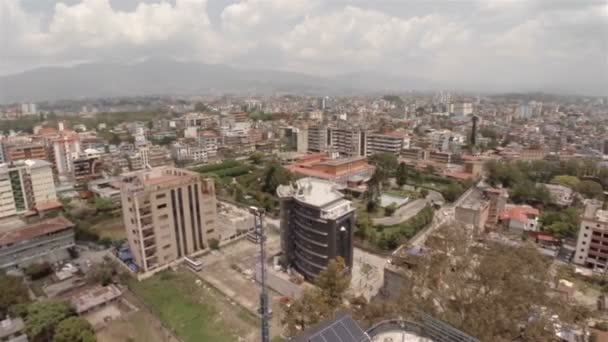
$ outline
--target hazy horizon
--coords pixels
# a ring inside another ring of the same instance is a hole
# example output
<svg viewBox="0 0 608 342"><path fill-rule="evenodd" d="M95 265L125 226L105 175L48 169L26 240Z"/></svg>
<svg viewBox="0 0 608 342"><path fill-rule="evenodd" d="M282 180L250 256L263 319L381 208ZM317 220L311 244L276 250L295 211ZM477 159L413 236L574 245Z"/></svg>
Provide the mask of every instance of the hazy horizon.
<svg viewBox="0 0 608 342"><path fill-rule="evenodd" d="M601 0L402 0L337 0L333 1L307 0L179 0L164 1L110 0L5 0L0 3L0 29L2 33L0 75L15 74L40 67L69 66L85 62L116 63L134 63L150 58L163 58L210 64L222 64L245 69L263 69L287 71L320 77L331 77L353 73L371 72L420 79L443 88L496 92L513 91L539 91L606 96L608 87L608 3Z"/></svg>

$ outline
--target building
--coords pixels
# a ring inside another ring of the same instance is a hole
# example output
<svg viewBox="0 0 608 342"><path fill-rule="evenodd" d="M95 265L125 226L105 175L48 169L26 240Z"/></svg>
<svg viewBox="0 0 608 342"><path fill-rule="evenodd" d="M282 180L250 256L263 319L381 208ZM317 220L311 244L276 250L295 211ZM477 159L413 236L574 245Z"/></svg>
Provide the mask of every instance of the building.
<svg viewBox="0 0 608 342"><path fill-rule="evenodd" d="M92 192L96 196L102 198L111 200L115 205L120 205L121 201L120 183L117 178L104 178L102 179L93 180L87 183L88 190Z"/></svg>
<svg viewBox="0 0 608 342"><path fill-rule="evenodd" d="M28 211L45 209L50 205L56 206L58 204L57 199L55 186L51 164L43 160L23 160L15 163L5 164L0 164L0 218L21 214Z"/></svg>
<svg viewBox="0 0 608 342"><path fill-rule="evenodd" d="M52 137L47 139L50 150L50 161L55 165L55 170L59 176L71 176L74 171L73 166L74 168L73 160L78 158L81 154L81 147L79 137L77 134L71 133L73 134L63 134L57 137Z"/></svg>
<svg viewBox="0 0 608 342"><path fill-rule="evenodd" d="M44 262L54 262L68 258L67 249L75 245L74 234L74 224L62 216L54 218L47 219L31 224L0 231L0 269L24 267L32 263Z"/></svg>
<svg viewBox="0 0 608 342"><path fill-rule="evenodd" d="M328 140L328 133L329 131L327 127L322 125L317 126L312 126L308 128L307 136L308 144L308 152L326 152L329 144L331 143Z"/></svg>
<svg viewBox="0 0 608 342"><path fill-rule="evenodd" d="M49 160L46 148L44 142L34 142L16 143L9 142L4 145L5 152L4 154L5 158L5 162L13 162L21 160L33 159L42 160Z"/></svg>
<svg viewBox="0 0 608 342"><path fill-rule="evenodd" d="M412 320L394 319L388 319L375 323L366 331L349 315L341 312L331 319L326 320L311 327L298 336L290 340L296 342L381 342L478 342L479 340L459 330L448 324L422 312L417 312Z"/></svg>
<svg viewBox="0 0 608 342"><path fill-rule="evenodd" d="M346 266L352 268L353 261L354 207L351 202L345 199L343 194L339 192L337 184L327 181L309 177L300 179L292 185L278 186L277 193L281 202L281 215L282 249L285 256L286 263L301 273L308 279L314 279L320 271L326 268L329 261L338 257L344 258Z"/></svg>
<svg viewBox="0 0 608 342"><path fill-rule="evenodd" d="M127 233L127 239L136 265L144 272L155 270L187 256L201 252L209 246L209 239L217 239L216 226L216 204L214 183L211 179L201 180L200 175L197 173L171 167L162 167L139 172L133 172L121 176L121 199L124 225Z"/></svg>
<svg viewBox="0 0 608 342"><path fill-rule="evenodd" d="M292 127L287 127L283 129L285 146L290 151L294 151L304 153L308 151L308 131L307 129Z"/></svg>
<svg viewBox="0 0 608 342"><path fill-rule="evenodd" d="M199 136L199 146L203 147L207 154L207 158L213 158L217 156L218 146L218 142L219 136L213 131L202 131Z"/></svg>
<svg viewBox="0 0 608 342"><path fill-rule="evenodd" d="M0 341L7 342L28 342L27 334L26 336L25 332L25 325L22 319L18 317L16 318L10 318L10 317L0 321Z"/></svg>
<svg viewBox="0 0 608 342"><path fill-rule="evenodd" d="M473 104L469 102L460 102L456 103L451 103L450 105L449 112L455 115L459 116L468 115L473 113Z"/></svg>
<svg viewBox="0 0 608 342"><path fill-rule="evenodd" d="M566 207L571 205L574 198L574 194L573 190L565 186L556 184L542 184L550 193L551 201L558 206L562 206Z"/></svg>
<svg viewBox="0 0 608 342"><path fill-rule="evenodd" d="M329 133L328 141L330 145L330 151L338 153L343 156L367 156L366 147L366 131L356 128L328 128L327 132Z"/></svg>
<svg viewBox="0 0 608 342"><path fill-rule="evenodd" d="M581 222L577 240L577 245L573 263L586 266L590 268L603 270L607 267L608 253L608 210L603 210L603 202L595 200L591 200L586 203L585 209L581 218Z"/></svg>
<svg viewBox="0 0 608 342"><path fill-rule="evenodd" d="M511 231L517 233L522 233L530 231L537 231L539 227L538 219L540 214L539 210L527 205L509 205L500 215L500 221L504 222L506 228Z"/></svg>
<svg viewBox="0 0 608 342"><path fill-rule="evenodd" d="M377 153L389 153L400 154L403 149L410 148L410 138L405 134L400 133L396 132L383 134L379 133L371 133L367 134L366 141L366 151L367 157Z"/></svg>
<svg viewBox="0 0 608 342"><path fill-rule="evenodd" d="M455 220L461 223L472 226L478 230L483 230L488 225L493 225L497 223L500 215L504 210L506 204L507 194L504 189L484 188L474 187L465 193L455 207Z"/></svg>
<svg viewBox="0 0 608 342"><path fill-rule="evenodd" d="M102 166L102 162L100 157L98 153L94 150L86 150L85 153L72 160L73 168L72 166L73 177L75 181L80 183L101 177Z"/></svg>
<svg viewBox="0 0 608 342"><path fill-rule="evenodd" d="M82 315L96 310L97 309L119 300L122 294L121 290L113 284L106 286L97 285L82 292L70 298L70 302L74 308L77 314Z"/></svg>
<svg viewBox="0 0 608 342"><path fill-rule="evenodd" d="M334 182L344 186L352 177L367 179L371 177L375 168L367 163L366 157L355 157L332 159L322 154L310 154L297 158L297 162L284 166L287 170L298 175L322 179Z"/></svg>

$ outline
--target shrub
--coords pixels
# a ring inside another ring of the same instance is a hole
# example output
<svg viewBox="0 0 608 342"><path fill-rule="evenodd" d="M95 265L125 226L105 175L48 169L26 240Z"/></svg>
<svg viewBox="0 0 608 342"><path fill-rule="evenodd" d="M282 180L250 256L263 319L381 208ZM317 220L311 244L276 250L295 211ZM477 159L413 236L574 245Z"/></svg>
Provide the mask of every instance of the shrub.
<svg viewBox="0 0 608 342"><path fill-rule="evenodd" d="M51 265L47 262L43 262L45 263L35 263L30 265L25 268L24 273L28 276L33 280L36 280L44 277L47 276L52 273L52 270Z"/></svg>

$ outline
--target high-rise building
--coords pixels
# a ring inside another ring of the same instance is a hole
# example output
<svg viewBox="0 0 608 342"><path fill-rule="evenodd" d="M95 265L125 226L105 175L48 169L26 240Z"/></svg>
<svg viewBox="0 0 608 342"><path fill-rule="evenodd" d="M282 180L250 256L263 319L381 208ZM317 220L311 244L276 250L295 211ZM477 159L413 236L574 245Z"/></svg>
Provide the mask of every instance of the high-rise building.
<svg viewBox="0 0 608 342"><path fill-rule="evenodd" d="M170 167L162 167L121 175L121 199L124 224L129 244L135 264L144 272L152 271L188 256L200 253L209 246L209 239L217 238L216 225L217 218L214 182L210 179L202 180L198 173Z"/></svg>
<svg viewBox="0 0 608 342"><path fill-rule="evenodd" d="M46 148L44 142L41 141L37 142L15 142L11 141L4 144L4 150L5 162L13 162L21 160L33 159L40 160L48 160L48 156Z"/></svg>
<svg viewBox="0 0 608 342"><path fill-rule="evenodd" d="M576 251L574 258L574 263L596 269L604 270L608 265L608 211L603 209L603 202L596 200L590 200L586 205L582 216L578 235Z"/></svg>
<svg viewBox="0 0 608 342"><path fill-rule="evenodd" d="M42 208L48 203L57 202L56 192L51 164L49 162L41 160L26 160L13 163L0 165L0 218L21 214L29 210L36 210Z"/></svg>
<svg viewBox="0 0 608 342"><path fill-rule="evenodd" d="M327 127L322 125L317 126L312 126L308 128L308 134L307 132L308 140L308 151L313 152L326 152L329 144L328 141L328 135L329 131Z"/></svg>
<svg viewBox="0 0 608 342"><path fill-rule="evenodd" d="M366 147L366 152L368 156L379 153L389 153L400 154L403 149L410 148L410 139L407 134L396 132L382 134L384 133L371 133L367 134Z"/></svg>
<svg viewBox="0 0 608 342"><path fill-rule="evenodd" d="M313 178L301 178L292 185L278 186L277 193L281 202L281 213L282 249L288 265L293 267L308 279L314 279L321 271L327 267L329 260L339 257L344 258L346 265L351 269L353 262L353 247L354 207L350 201L345 199L342 193L338 192L338 185L332 182Z"/></svg>
<svg viewBox="0 0 608 342"><path fill-rule="evenodd" d="M449 108L449 112L455 115L461 116L464 115L468 115L473 113L473 107L472 103L468 102L460 102L456 103L451 103Z"/></svg>

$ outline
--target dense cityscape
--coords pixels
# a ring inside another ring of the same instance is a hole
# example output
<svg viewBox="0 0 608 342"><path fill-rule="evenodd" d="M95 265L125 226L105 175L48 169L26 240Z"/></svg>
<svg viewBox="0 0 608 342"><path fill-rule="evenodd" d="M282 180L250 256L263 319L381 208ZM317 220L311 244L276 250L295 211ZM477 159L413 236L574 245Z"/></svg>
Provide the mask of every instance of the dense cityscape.
<svg viewBox="0 0 608 342"><path fill-rule="evenodd" d="M608 218L603 200L608 181L607 99L539 94L471 95L443 91L351 97L257 96L181 97L150 97L7 104L1 108L3 135L0 174L2 233L0 237L3 292L4 334L45 342L52 325L55 341L131 341L260 340L260 319L265 318L271 340L313 341L343 325L376 342L391 338L436 341L542 340L581 341L604 334L604 272L608 247L603 244ZM265 263L264 286L267 290L267 316L260 313L261 262ZM259 243L264 240L265 258L260 260ZM53 315L54 323L45 320L44 315Z"/></svg>
<svg viewBox="0 0 608 342"><path fill-rule="evenodd" d="M0 0L0 342L608 342L608 2L599 0Z"/></svg>

